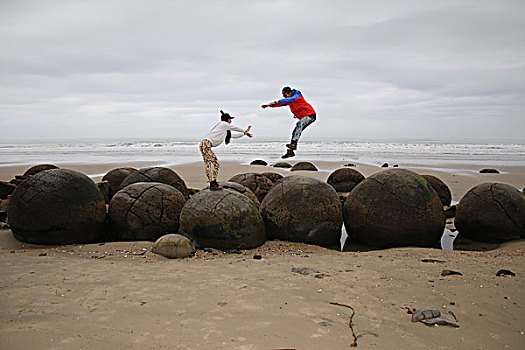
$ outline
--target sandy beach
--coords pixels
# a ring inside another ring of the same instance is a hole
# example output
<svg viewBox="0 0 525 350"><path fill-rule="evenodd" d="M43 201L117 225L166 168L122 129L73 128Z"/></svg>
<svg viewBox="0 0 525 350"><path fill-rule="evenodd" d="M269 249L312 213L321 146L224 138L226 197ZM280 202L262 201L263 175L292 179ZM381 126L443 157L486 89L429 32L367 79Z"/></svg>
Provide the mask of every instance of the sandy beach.
<svg viewBox="0 0 525 350"><path fill-rule="evenodd" d="M352 321L358 348L394 349L521 349L525 345L524 240L497 245L477 245L477 250L446 251L413 247L377 250L360 247L344 252L298 243L270 241L257 249L227 253L216 250L199 251L191 258L175 260L166 259L151 252L152 242L119 242L87 245L39 246L22 243L13 238L10 230L0 230L0 267L3 279L0 284L0 348L8 349L347 349L354 340L348 324L352 313L350 308L329 304L333 302L352 306L355 311ZM471 187L484 182L503 182L521 189L525 186L525 166L496 166L501 174L480 174L478 170L492 166L474 167L443 164L431 169L414 164L399 167L437 176L450 187L454 201L458 201ZM332 171L341 167L344 163L313 161L319 172L293 171L266 166L253 166L223 161L218 181L224 181L237 174L245 172L277 172L285 176L298 174L325 180ZM460 327L432 326L411 322L410 310L427 308L454 312ZM200 189L207 185L201 162L170 167L184 179L188 187ZM120 166L148 166L147 164L68 164L59 166L87 173L97 182L105 172ZM0 180L8 181L15 175L21 174L29 167L0 167ZM384 168L356 163L356 169L368 177ZM516 276L495 276L499 269L510 269ZM440 276L443 269L458 271L462 275Z"/></svg>

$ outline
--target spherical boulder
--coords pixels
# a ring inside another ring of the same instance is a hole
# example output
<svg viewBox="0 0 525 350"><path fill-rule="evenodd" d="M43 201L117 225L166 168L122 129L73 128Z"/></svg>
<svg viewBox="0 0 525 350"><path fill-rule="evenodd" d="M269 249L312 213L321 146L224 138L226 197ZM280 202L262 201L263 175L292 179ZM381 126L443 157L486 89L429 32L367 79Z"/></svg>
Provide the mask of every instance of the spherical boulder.
<svg viewBox="0 0 525 350"><path fill-rule="evenodd" d="M318 171L318 170L315 166L315 165L309 162L298 162L289 170L292 171L296 171L300 170L307 171Z"/></svg>
<svg viewBox="0 0 525 350"><path fill-rule="evenodd" d="M195 247L189 238L178 234L167 234L157 239L152 248L152 252L163 256L171 259L176 258L183 258L188 257L195 253L196 251Z"/></svg>
<svg viewBox="0 0 525 350"><path fill-rule="evenodd" d="M431 186L424 178L412 171L401 169L393 169L377 173L367 178L360 183L349 193L344 205L344 221L349 237L367 245L383 248L415 245L420 246L438 246L445 226L445 217L441 201Z"/></svg>
<svg viewBox="0 0 525 350"><path fill-rule="evenodd" d="M473 240L487 242L501 242L518 239L525 237L525 195L517 189L509 185L500 183L483 183L469 190L463 197L458 204L455 218L455 225L461 236Z"/></svg>
<svg viewBox="0 0 525 350"><path fill-rule="evenodd" d="M434 189L441 201L443 206L450 206L452 198L451 192L448 186L441 180L435 176L431 175L421 175L432 187Z"/></svg>
<svg viewBox="0 0 525 350"><path fill-rule="evenodd" d="M207 189L196 194L188 200L181 213L180 219L181 223L180 233L191 239L197 248L209 247L223 250L244 249L252 249L261 245L266 241L265 229L263 221L254 202L247 197L233 190L225 189L218 191L211 191Z"/></svg>
<svg viewBox="0 0 525 350"><path fill-rule="evenodd" d="M322 181L304 176L290 176L278 181L263 200L260 207L260 212L264 220L268 238L327 246L339 245L342 223L342 210L339 198L334 188Z"/></svg>
<svg viewBox="0 0 525 350"><path fill-rule="evenodd" d="M137 169L130 167L122 167L111 170L105 174L101 181L108 181L107 190L102 193L105 195L106 204L110 204L111 199L114 195L120 188L122 181L129 175L137 171Z"/></svg>
<svg viewBox="0 0 525 350"><path fill-rule="evenodd" d="M275 183L279 180L283 178L284 178L284 176L278 173L272 172L267 172L260 174L267 177L274 183Z"/></svg>
<svg viewBox="0 0 525 350"><path fill-rule="evenodd" d="M163 183L171 186L176 188L183 194L186 199L189 198L189 192L184 181L180 177L176 172L171 169L163 167L149 167L147 168L142 168L137 171L131 173L122 181L120 185L120 189L122 189L128 185L139 182L154 182Z"/></svg>
<svg viewBox="0 0 525 350"><path fill-rule="evenodd" d="M12 194L7 209L9 222L14 236L20 241L37 244L70 244L95 242L102 239L106 210L104 199L96 185L88 176L75 171L64 169L52 169L37 173L18 185Z"/></svg>
<svg viewBox="0 0 525 350"><path fill-rule="evenodd" d="M218 182L219 186L224 187L222 188L233 190L242 194L246 196L254 202L258 208L260 204L260 202L255 194L247 187L239 183L233 182ZM205 189L209 189L208 185Z"/></svg>
<svg viewBox="0 0 525 350"><path fill-rule="evenodd" d="M166 234L178 232L179 226L179 217L186 200L179 190L171 186L165 184L153 182L137 182L129 185L118 191L113 197L110 203L108 212L108 216L113 240L148 240L153 241Z"/></svg>
<svg viewBox="0 0 525 350"><path fill-rule="evenodd" d="M260 202L264 199L265 196L273 185L273 182L267 177L261 174L253 173L242 173L244 174L239 174L232 177L228 182L234 182L239 183L249 188L253 192L254 192Z"/></svg>
<svg viewBox="0 0 525 350"><path fill-rule="evenodd" d="M268 163L267 162L263 160L258 159L253 161L249 164L252 165L257 165L266 166Z"/></svg>
<svg viewBox="0 0 525 350"><path fill-rule="evenodd" d="M354 169L346 168L342 168L336 170L330 174L326 182L333 187L338 192L349 192L359 183L366 178L358 171Z"/></svg>
<svg viewBox="0 0 525 350"><path fill-rule="evenodd" d="M60 167L50 164L41 164L30 167L28 170L27 169L23 175L24 176L31 176L36 174L40 172L46 170L57 169Z"/></svg>

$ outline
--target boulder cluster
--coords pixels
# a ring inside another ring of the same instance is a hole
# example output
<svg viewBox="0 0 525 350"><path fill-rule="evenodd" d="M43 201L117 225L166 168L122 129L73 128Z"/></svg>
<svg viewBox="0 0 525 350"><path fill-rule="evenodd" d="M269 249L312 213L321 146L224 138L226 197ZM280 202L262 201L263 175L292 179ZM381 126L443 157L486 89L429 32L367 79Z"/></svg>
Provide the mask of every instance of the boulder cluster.
<svg viewBox="0 0 525 350"><path fill-rule="evenodd" d="M340 247L343 224L348 234L347 244L358 243L377 248L411 246L438 247L447 220L455 220L455 225L461 237L486 242L501 242L525 237L525 196L522 191L505 184L487 183L472 188L456 206L451 206L451 191L444 182L432 175L422 175L399 168L384 170L365 178L359 171L347 167L335 170L324 181L300 175L283 176L275 172L239 174L220 184L224 190L218 191L188 189L183 179L173 170L165 167L133 168L119 168L109 171L97 185L85 174L43 163L31 168L11 181L0 183L1 211L5 211L14 236L21 241L36 244L67 244L130 240L156 241L153 251L170 258L187 257L194 253L196 248L217 248L225 251L256 248L269 239L308 243L333 248ZM298 163L301 170L316 170L316 166Z"/></svg>

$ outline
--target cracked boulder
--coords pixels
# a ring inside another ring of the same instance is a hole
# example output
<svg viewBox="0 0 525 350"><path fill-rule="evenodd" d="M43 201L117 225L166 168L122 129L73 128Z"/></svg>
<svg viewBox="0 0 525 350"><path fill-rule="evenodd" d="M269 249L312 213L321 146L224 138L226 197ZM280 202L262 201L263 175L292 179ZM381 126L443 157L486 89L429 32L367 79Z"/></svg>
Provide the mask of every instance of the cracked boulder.
<svg viewBox="0 0 525 350"><path fill-rule="evenodd" d="M339 245L342 223L342 212L341 203L337 194L333 187L322 181L304 176L290 176L280 180L269 192L261 204L260 211L264 221L268 238L327 246Z"/></svg>
<svg viewBox="0 0 525 350"><path fill-rule="evenodd" d="M14 237L21 241L36 244L70 244L94 242L101 240L106 216L106 208L103 196L95 184L88 176L75 171L64 169L52 169L45 171L39 172L19 184L12 194L7 208L8 218Z"/></svg>
<svg viewBox="0 0 525 350"><path fill-rule="evenodd" d="M137 171L137 169L129 167L122 167L111 170L102 178L101 182L107 181L108 184L103 192L107 204L110 204L111 199L114 195L120 188L122 181L129 175Z"/></svg>
<svg viewBox="0 0 525 350"><path fill-rule="evenodd" d="M452 197L451 192L448 186L441 180L435 176L431 175L420 175L429 183L438 195L440 199L443 206L449 207L451 203Z"/></svg>
<svg viewBox="0 0 525 350"><path fill-rule="evenodd" d="M111 229L112 239L117 240L147 240L154 241L165 234L178 232L179 228L179 219L180 213L186 201L184 195L177 189L171 186L165 184L153 182L139 182L127 186L114 195L109 205L108 216Z"/></svg>
<svg viewBox="0 0 525 350"><path fill-rule="evenodd" d="M333 187L338 192L351 192L354 187L366 178L358 171L354 169L346 168L342 168L336 170L330 174L326 182Z"/></svg>
<svg viewBox="0 0 525 350"><path fill-rule="evenodd" d="M431 186L424 178L412 171L401 169L392 169L377 173L365 179L352 190L345 201L344 208L344 223L349 236L349 240L356 240L367 245L383 248L389 247L412 246L410 245L430 247L438 246L445 227L445 217L441 201Z"/></svg>
<svg viewBox="0 0 525 350"><path fill-rule="evenodd" d="M260 202L263 200L266 195L273 185L273 182L268 177L261 174L253 173L244 173L233 176L228 182L234 182L239 183L249 188L253 192L254 192Z"/></svg>
<svg viewBox="0 0 525 350"><path fill-rule="evenodd" d="M483 183L469 190L460 201L458 205L455 220L455 225L461 236L473 240L485 242L501 242L523 238L525 238L525 195L517 189L509 185L500 183Z"/></svg>
<svg viewBox="0 0 525 350"><path fill-rule="evenodd" d="M203 190L190 198L182 210L180 218L180 233L191 239L197 248L214 248L223 250L246 249L253 249L263 244L266 240L264 224L255 204L248 197L232 190L226 188L218 191Z"/></svg>
<svg viewBox="0 0 525 350"><path fill-rule="evenodd" d="M137 171L133 172L126 177L121 183L120 188L121 189L131 184L139 182L154 182L163 183L174 187L180 191L184 196L187 200L189 197L189 192L187 187L185 183L176 172L171 169L163 167L149 167L147 168L142 168Z"/></svg>
<svg viewBox="0 0 525 350"><path fill-rule="evenodd" d="M285 177L284 176L278 173L272 172L267 172L260 174L263 175L269 178L274 184L281 179Z"/></svg>
<svg viewBox="0 0 525 350"><path fill-rule="evenodd" d="M260 205L260 203L256 195L247 187L239 183L233 182L221 182L217 183L222 187L228 189L233 190L242 194L246 196L253 201L255 205L256 205L258 209ZM209 189L208 185L205 189Z"/></svg>

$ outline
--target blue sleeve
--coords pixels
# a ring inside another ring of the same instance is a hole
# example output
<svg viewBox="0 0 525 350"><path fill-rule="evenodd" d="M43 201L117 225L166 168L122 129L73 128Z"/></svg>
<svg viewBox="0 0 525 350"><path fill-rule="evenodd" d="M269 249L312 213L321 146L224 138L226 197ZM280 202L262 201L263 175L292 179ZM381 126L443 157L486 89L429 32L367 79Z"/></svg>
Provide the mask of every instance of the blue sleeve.
<svg viewBox="0 0 525 350"><path fill-rule="evenodd" d="M282 104L289 104L293 103L296 99L302 96L301 92L299 90L295 90L295 93L290 97L282 99L277 101L277 103Z"/></svg>

